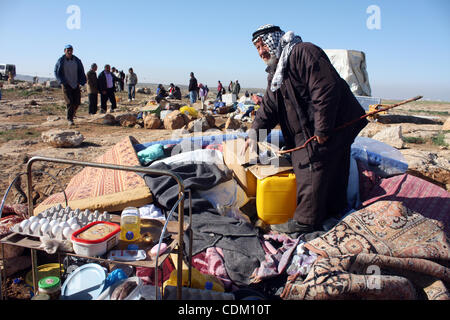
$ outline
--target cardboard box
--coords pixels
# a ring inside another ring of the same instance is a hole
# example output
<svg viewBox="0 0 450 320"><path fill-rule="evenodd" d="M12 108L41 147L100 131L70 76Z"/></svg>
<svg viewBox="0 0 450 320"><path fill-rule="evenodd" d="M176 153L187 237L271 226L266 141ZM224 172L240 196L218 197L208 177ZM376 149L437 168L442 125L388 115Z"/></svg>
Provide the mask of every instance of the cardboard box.
<svg viewBox="0 0 450 320"><path fill-rule="evenodd" d="M244 190L248 197L256 197L256 191L257 179L263 179L281 172L292 170L292 165L286 159L282 158L274 159L267 164L257 164L258 155L255 152L248 149L246 150L245 154L240 154L246 141L240 137L238 139L229 140L223 142L223 156L226 166L233 171L233 174L237 181ZM261 151L271 150L273 152L278 150L275 146L265 143L260 142L258 145Z"/></svg>

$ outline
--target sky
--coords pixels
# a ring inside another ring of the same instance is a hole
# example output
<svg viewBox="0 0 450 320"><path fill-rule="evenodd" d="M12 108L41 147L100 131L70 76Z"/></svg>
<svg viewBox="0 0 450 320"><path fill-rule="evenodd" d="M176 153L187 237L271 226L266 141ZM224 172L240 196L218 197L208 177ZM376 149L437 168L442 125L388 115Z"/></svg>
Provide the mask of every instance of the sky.
<svg viewBox="0 0 450 320"><path fill-rule="evenodd" d="M160 1L129 1L0 0L0 63L15 63L18 74L52 77L56 61L63 53L64 45L71 43L74 48L74 54L82 60L86 71L93 62L98 63L100 71L106 63L126 71L132 66L141 82L188 84L190 71L194 72L199 82L215 87L220 79L224 85L237 78L244 88L265 88L267 84L265 67L251 41L251 35L262 24L275 24L285 31L292 30L305 41L314 43L323 49L345 49L363 51L366 56L366 64L373 96L388 99L404 99L423 94L424 99L450 101L450 0L288 0L268 1L264 0L190 1L182 0Z"/></svg>

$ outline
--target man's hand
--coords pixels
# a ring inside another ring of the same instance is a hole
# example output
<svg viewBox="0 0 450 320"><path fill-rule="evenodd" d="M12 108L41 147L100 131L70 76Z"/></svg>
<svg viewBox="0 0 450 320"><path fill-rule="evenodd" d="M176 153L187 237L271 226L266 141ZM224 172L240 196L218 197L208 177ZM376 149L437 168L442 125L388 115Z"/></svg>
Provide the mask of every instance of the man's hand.
<svg viewBox="0 0 450 320"><path fill-rule="evenodd" d="M102 94L105 95L107 94L107 91L102 91Z"/></svg>
<svg viewBox="0 0 450 320"><path fill-rule="evenodd" d="M316 135L316 140L319 144L323 144L328 140L328 136L323 137L317 136Z"/></svg>
<svg viewBox="0 0 450 320"><path fill-rule="evenodd" d="M241 150L240 155L243 156L244 156L248 148L250 147L250 151L252 151L256 152L256 141L252 139L248 138L247 138L244 145Z"/></svg>

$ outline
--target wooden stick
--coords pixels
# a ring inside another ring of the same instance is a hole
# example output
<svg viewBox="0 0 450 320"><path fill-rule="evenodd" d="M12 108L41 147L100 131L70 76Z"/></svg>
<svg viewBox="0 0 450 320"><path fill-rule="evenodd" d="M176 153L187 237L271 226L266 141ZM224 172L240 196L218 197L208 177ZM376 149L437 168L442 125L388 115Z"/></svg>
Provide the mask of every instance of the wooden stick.
<svg viewBox="0 0 450 320"><path fill-rule="evenodd" d="M335 132L351 125L369 116L371 116L377 113L382 112L407 103L419 100L420 99L424 97L422 96L416 96L416 97L402 101L396 104L390 105L384 108L368 113L364 115L359 118L352 120L334 129L333 132ZM310 138L301 146L297 147L287 150L278 151L279 155L283 154L288 153L302 149L306 147L306 145L312 141L317 139L317 138L316 134ZM381 107L381 104L376 105Z"/></svg>

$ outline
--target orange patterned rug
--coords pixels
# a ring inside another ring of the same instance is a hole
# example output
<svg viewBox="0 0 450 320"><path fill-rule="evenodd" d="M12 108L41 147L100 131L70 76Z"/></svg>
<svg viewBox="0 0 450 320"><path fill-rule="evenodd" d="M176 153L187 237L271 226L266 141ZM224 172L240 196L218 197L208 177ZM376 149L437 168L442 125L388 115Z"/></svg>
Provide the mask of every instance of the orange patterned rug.
<svg viewBox="0 0 450 320"><path fill-rule="evenodd" d="M441 222L427 218L411 210L398 201L377 201L371 205L349 215L324 235L306 243L305 247L319 255L304 279L298 274L289 279L282 295L284 299L316 300L331 299L427 299L431 300L450 299L450 259L449 242Z"/></svg>
<svg viewBox="0 0 450 320"><path fill-rule="evenodd" d="M73 177L65 189L69 204L72 209L78 208L82 210L87 209L91 210L116 211L121 211L127 206L141 206L150 203L152 199L150 191L146 185L144 179L134 172L119 170L105 169L90 167L86 167ZM104 154L93 161L98 163L122 165L125 166L141 166L133 145L139 143L134 137L128 136L115 145L115 146ZM65 207L65 201L63 193L61 192L52 195L42 202L33 212L37 214L48 208L60 203Z"/></svg>

